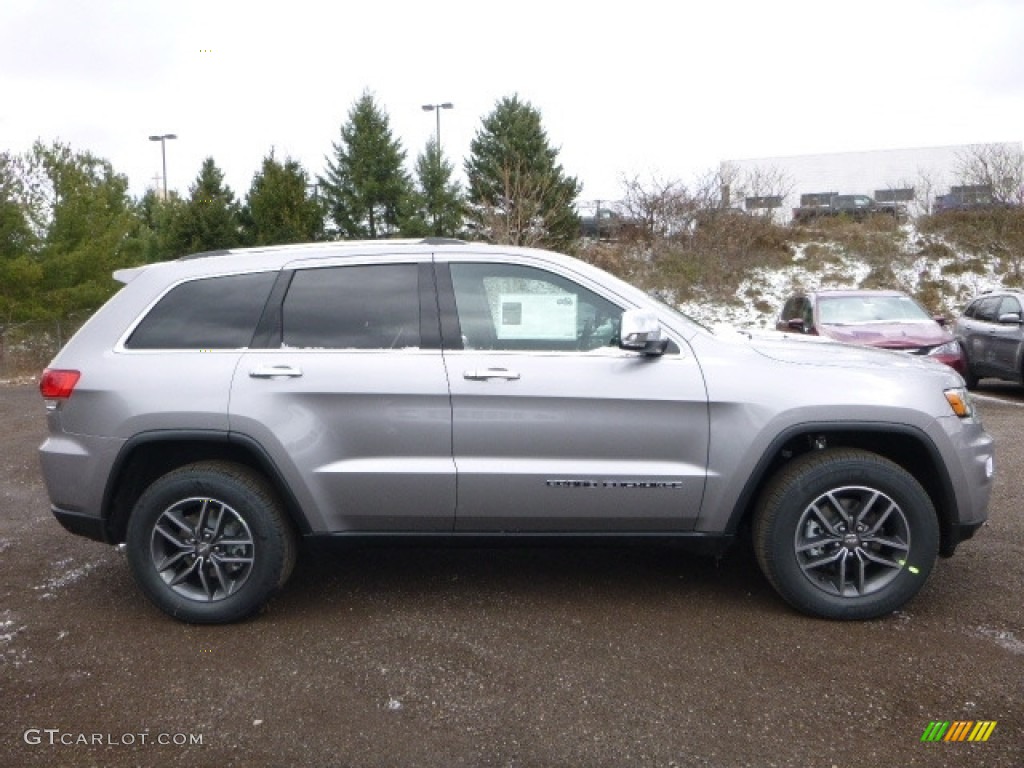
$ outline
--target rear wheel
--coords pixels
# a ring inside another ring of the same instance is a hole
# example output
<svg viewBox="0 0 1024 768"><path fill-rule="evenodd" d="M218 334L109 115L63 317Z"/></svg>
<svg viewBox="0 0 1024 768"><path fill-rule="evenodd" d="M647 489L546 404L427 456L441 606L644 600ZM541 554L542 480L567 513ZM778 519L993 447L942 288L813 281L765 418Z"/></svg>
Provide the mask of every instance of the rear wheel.
<svg viewBox="0 0 1024 768"><path fill-rule="evenodd" d="M915 595L929 576L939 550L938 518L928 495L912 475L891 461L870 452L851 449L835 449L807 454L783 469L761 497L754 522L754 547L762 571L781 596L797 609L814 616L835 619L868 619L892 613Z"/></svg>
<svg viewBox="0 0 1024 768"><path fill-rule="evenodd" d="M130 518L127 535L127 557L135 579L144 592L158 607L176 618L193 623L222 623L241 619L258 611L289 576L296 558L296 539L268 482L247 467L221 462L203 462L177 469L156 480L138 500Z"/></svg>

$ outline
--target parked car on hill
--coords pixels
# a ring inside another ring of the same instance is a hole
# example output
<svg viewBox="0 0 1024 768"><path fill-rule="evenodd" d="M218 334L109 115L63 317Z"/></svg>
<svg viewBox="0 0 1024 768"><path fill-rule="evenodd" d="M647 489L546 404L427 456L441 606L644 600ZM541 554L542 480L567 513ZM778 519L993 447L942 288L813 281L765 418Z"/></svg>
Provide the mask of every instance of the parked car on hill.
<svg viewBox="0 0 1024 768"><path fill-rule="evenodd" d="M580 229L582 237L594 240L609 241L617 240L630 225L630 221L615 210L604 208L598 208L594 214L580 217Z"/></svg>
<svg viewBox="0 0 1024 768"><path fill-rule="evenodd" d="M969 388L976 387L980 378L996 378L1024 384L1024 291L1011 291L989 292L972 300L954 323L954 333L964 352L965 362L964 377Z"/></svg>
<svg viewBox="0 0 1024 768"><path fill-rule="evenodd" d="M793 209L792 220L794 224L805 224L819 218L828 217L846 216L858 221L874 215L887 215L901 219L906 217L906 207L898 203L881 203L866 195L832 195L827 197L816 195L808 195L809 203Z"/></svg>
<svg viewBox="0 0 1024 768"><path fill-rule="evenodd" d="M919 303L903 292L894 290L823 290L794 296L786 301L776 325L777 330L817 335L847 343L905 352L929 357L949 365L962 374L965 370L962 352L953 335L945 326L945 318L931 316Z"/></svg>

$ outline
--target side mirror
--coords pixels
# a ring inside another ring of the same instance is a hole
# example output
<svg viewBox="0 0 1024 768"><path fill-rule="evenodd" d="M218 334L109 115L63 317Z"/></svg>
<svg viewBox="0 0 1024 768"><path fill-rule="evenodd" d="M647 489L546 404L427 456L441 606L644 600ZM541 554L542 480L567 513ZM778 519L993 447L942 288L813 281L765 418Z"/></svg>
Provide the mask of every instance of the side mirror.
<svg viewBox="0 0 1024 768"><path fill-rule="evenodd" d="M619 348L626 350L641 352L646 355L659 356L665 352L669 342L668 337L663 337L658 319L652 312L641 310L627 310L621 315Z"/></svg>
<svg viewBox="0 0 1024 768"><path fill-rule="evenodd" d="M1011 312L1002 314L998 317L998 322L1002 324L1022 324L1022 317L1020 312Z"/></svg>
<svg viewBox="0 0 1024 768"><path fill-rule="evenodd" d="M802 318L793 318L786 322L787 329L793 331L800 333L805 333L806 329L804 321Z"/></svg>
<svg viewBox="0 0 1024 768"><path fill-rule="evenodd" d="M939 325L945 327L947 323L946 317L937 315L933 316L933 320Z"/></svg>

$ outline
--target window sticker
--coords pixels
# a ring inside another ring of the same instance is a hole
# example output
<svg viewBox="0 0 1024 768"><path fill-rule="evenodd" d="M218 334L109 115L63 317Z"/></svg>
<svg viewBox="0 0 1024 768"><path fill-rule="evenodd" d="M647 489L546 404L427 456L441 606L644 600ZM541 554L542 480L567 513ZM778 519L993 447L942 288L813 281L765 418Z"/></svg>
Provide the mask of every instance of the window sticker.
<svg viewBox="0 0 1024 768"><path fill-rule="evenodd" d="M536 294L509 293L498 295L498 312L497 338L504 340L574 340L577 335L577 296L573 294Z"/></svg>

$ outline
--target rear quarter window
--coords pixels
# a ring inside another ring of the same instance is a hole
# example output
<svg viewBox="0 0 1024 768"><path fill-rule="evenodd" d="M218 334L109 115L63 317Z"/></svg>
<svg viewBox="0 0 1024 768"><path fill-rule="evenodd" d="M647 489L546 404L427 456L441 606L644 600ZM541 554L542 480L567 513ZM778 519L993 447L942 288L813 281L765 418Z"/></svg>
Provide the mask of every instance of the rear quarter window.
<svg viewBox="0 0 1024 768"><path fill-rule="evenodd" d="M235 349L249 346L275 278L276 272L255 273L199 279L180 284L168 292L146 315L125 343L127 349Z"/></svg>

